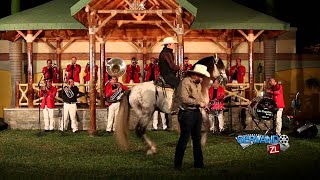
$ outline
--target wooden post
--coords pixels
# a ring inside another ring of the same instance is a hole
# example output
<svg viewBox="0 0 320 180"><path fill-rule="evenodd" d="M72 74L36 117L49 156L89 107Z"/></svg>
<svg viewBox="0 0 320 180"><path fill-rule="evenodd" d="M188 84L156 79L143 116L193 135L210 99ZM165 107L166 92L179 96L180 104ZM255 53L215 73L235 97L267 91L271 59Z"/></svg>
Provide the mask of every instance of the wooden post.
<svg viewBox="0 0 320 180"><path fill-rule="evenodd" d="M96 29L93 25L92 27L89 27L89 44L90 64L90 69L89 94L90 102L89 106L90 112L90 123L89 134L91 135L95 135L96 133L96 93L95 74L95 64L96 66L95 57L95 50L96 52L95 39Z"/></svg>
<svg viewBox="0 0 320 180"><path fill-rule="evenodd" d="M229 38L227 38L227 69L230 70L232 61L232 40L229 36Z"/></svg>
<svg viewBox="0 0 320 180"><path fill-rule="evenodd" d="M182 15L182 7L180 6L179 5L178 12L176 12L176 16L177 22L176 26L175 31L177 35L178 46L177 49L177 62L179 66L183 65L184 51L184 29Z"/></svg>
<svg viewBox="0 0 320 180"><path fill-rule="evenodd" d="M59 82L62 82L63 80L63 73L61 63L61 51L62 53L61 46L61 39L58 38L56 41L56 58L57 66L59 69Z"/></svg>
<svg viewBox="0 0 320 180"><path fill-rule="evenodd" d="M249 100L252 100L254 96L254 73L253 66L254 68L253 55L253 44L255 39L261 35L264 31L265 30L260 30L255 36L253 30L249 30L248 32L249 32L247 36L242 30L238 30L238 32L244 36L247 39L248 43L248 55L249 73Z"/></svg>
<svg viewBox="0 0 320 180"><path fill-rule="evenodd" d="M27 56L28 66L27 64L28 72L28 106L29 108L33 108L34 107L33 103L34 97L34 93L32 85L33 85L33 38L27 38ZM33 33L32 30L28 30L27 33L27 37L33 37Z"/></svg>
<svg viewBox="0 0 320 180"><path fill-rule="evenodd" d="M147 41L146 37L144 37L143 42L143 49L142 47L143 53L142 51L143 55L143 60L142 69L143 67L142 72L143 70L142 82L144 82L146 74L144 73L144 69L147 62L146 63L147 59Z"/></svg>
<svg viewBox="0 0 320 180"><path fill-rule="evenodd" d="M15 84L15 107L17 108L21 107L19 105L20 95L19 86L20 82L18 81L16 81Z"/></svg>
<svg viewBox="0 0 320 180"><path fill-rule="evenodd" d="M253 55L253 46L254 38L253 40L249 40L248 43L248 59L249 75L249 100L252 100L254 97L254 70L253 66L254 68ZM249 37L252 36L254 37L253 30L249 30L249 34L248 35ZM250 37L249 39L251 39Z"/></svg>
<svg viewBox="0 0 320 180"><path fill-rule="evenodd" d="M184 45L183 34L178 34L177 39L178 43L177 52L177 62L179 66L183 64L184 52Z"/></svg>
<svg viewBox="0 0 320 180"><path fill-rule="evenodd" d="M104 73L105 67L105 41L99 41L100 43L100 101L101 105L100 103L101 108L105 108L105 100L104 96L105 92L105 71Z"/></svg>

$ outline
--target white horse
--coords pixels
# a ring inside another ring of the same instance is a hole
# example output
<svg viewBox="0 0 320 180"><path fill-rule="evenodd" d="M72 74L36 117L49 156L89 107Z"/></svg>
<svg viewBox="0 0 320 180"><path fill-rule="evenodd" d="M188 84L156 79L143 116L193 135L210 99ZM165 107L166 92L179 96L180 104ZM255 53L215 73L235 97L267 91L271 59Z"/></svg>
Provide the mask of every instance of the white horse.
<svg viewBox="0 0 320 180"><path fill-rule="evenodd" d="M147 145L147 154L155 154L157 151L155 143L148 138L146 134L146 129L148 125L152 120L153 113L157 109L165 113L171 113L171 109L173 98L174 90L168 88L164 88L154 85L153 81L149 82L144 82L137 85L133 87L128 91L124 94L120 102L119 111L117 117L116 129L115 134L118 145L122 148L127 149L128 147L128 140L129 118L129 104L137 116L136 126L135 130L138 137L142 138ZM225 67L221 59L217 57L210 56L202 59L195 63L193 67L197 64L202 64L206 66L208 71L212 76L209 78L204 78L202 83L202 94L207 104L209 101L208 92L210 85L210 80L215 78L222 77L221 79L227 81L227 77L225 71ZM204 122L208 122L208 118L207 114L204 110L202 113ZM203 131L203 137L202 144L205 145L206 139L207 131ZM207 125L205 129L209 129Z"/></svg>

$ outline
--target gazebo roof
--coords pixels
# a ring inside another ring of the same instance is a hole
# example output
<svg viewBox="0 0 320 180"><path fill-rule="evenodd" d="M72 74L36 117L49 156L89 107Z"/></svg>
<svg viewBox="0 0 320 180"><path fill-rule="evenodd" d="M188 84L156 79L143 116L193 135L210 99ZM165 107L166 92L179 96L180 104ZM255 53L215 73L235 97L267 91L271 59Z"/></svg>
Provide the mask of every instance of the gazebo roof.
<svg viewBox="0 0 320 180"><path fill-rule="evenodd" d="M246 30L250 29L255 30L289 30L290 24L286 22L281 21L273 17L257 11L230 0L176 0L186 9L191 10L191 13L196 14L195 20L192 24L191 29L239 29ZM198 10L194 11L194 6Z"/></svg>
<svg viewBox="0 0 320 180"><path fill-rule="evenodd" d="M79 0L54 0L49 2L33 8L25 10L15 14L0 19L0 31L24 30L46 30L67 29L86 29L86 27L84 26L70 15L70 7L75 4Z"/></svg>
<svg viewBox="0 0 320 180"><path fill-rule="evenodd" d="M210 38L216 37L219 40L223 41L223 37L231 34L233 39L243 39L243 36L235 30L245 30L249 29L256 30L266 30L263 35L271 37L276 36L289 29L289 24L262 13L241 5L231 0L185 0L167 1L165 0L145 1L145 7L147 11L153 11L157 13L148 13L144 14L144 11L133 13L126 12L130 7L129 1L121 0L53 0L49 2L4 18L0 19L0 31L2 31L1 37L10 40L14 40L17 33L16 30L46 30L38 37L44 37L48 39L76 37L84 39L88 39L88 18L84 8L90 8L95 12L100 14L96 16L101 22L110 18L101 29L108 36L108 40L117 41L129 41L147 38L156 41L166 36L175 34L172 28L175 24L176 20L176 11L179 7L179 5L183 7L182 16L185 32L188 31L185 36L186 41L195 39L207 41ZM119 13L113 17L111 16L114 11L127 13ZM170 13L162 13L166 11Z"/></svg>

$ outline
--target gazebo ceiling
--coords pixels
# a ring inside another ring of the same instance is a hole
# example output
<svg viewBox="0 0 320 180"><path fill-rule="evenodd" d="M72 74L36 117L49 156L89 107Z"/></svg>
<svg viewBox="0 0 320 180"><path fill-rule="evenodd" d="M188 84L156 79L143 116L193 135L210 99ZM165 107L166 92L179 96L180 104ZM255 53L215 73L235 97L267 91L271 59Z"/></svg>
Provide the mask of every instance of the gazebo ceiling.
<svg viewBox="0 0 320 180"><path fill-rule="evenodd" d="M195 17L191 13L184 9L174 0L136 0L132 1L126 0L81 0L72 7L71 8L71 14L81 23L85 26L89 27L88 15L94 13L94 17L97 22L96 25L99 30L98 33L102 35L108 34L108 31L139 31L146 32L145 36L147 36L147 31L156 31L158 36L167 35L174 35L174 29L178 23L176 18L181 14L184 28L189 29ZM164 32L160 33L161 31L157 31L159 29Z"/></svg>

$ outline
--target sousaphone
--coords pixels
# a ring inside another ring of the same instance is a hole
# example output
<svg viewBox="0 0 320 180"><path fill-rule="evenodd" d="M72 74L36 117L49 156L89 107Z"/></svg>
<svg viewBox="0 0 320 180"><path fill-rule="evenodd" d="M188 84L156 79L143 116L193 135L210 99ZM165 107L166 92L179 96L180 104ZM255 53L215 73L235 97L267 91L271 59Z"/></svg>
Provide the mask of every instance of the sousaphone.
<svg viewBox="0 0 320 180"><path fill-rule="evenodd" d="M125 74L126 70L126 65L124 61L125 60L123 60L119 58L113 58L109 60L108 60L106 64L106 70L109 75L112 76L120 77Z"/></svg>
<svg viewBox="0 0 320 180"><path fill-rule="evenodd" d="M126 66L125 61L119 58L111 58L113 59L108 60L106 64L106 70L109 75L112 76L118 77L118 78L124 75L126 71ZM118 87L116 92L110 97L106 98L106 100L107 102L112 103L116 102L120 100L123 94L123 90L120 83L118 83Z"/></svg>

